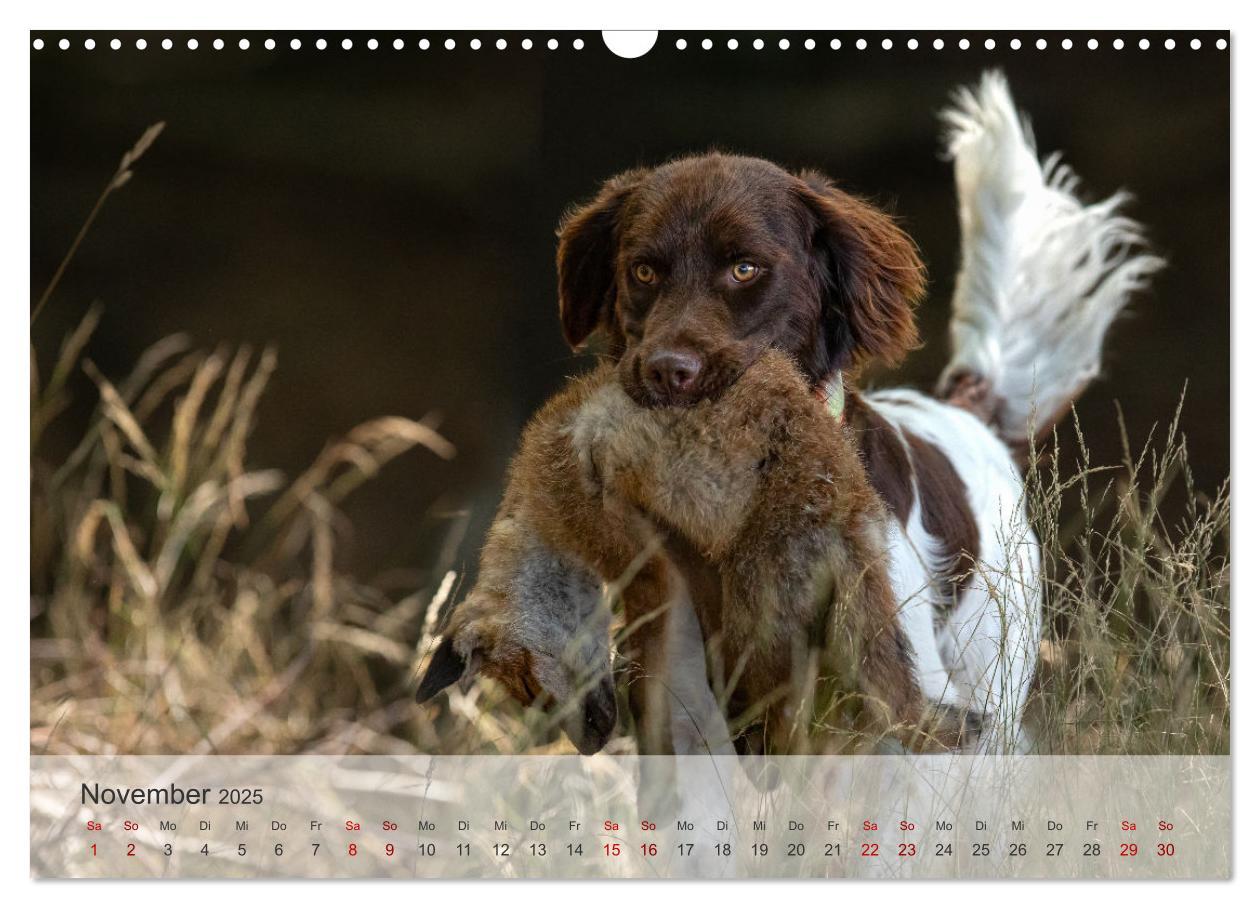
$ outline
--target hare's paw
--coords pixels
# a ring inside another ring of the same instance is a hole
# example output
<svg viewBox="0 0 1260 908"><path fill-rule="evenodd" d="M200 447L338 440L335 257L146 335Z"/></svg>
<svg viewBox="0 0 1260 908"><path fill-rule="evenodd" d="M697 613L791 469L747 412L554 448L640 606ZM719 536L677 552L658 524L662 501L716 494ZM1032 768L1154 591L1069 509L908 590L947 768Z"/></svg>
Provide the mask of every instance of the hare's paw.
<svg viewBox="0 0 1260 908"><path fill-rule="evenodd" d="M601 387L578 409L567 428L585 489L590 495L604 495L613 485L617 474L631 466L654 442L653 426L645 411L632 401L618 385L610 383Z"/></svg>

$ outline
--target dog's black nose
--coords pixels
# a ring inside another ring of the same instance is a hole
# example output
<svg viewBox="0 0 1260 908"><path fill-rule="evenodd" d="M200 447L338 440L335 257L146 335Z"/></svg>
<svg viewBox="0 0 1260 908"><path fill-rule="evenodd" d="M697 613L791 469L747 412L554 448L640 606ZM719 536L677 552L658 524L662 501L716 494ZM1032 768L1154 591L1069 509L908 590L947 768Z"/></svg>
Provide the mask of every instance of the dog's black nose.
<svg viewBox="0 0 1260 908"><path fill-rule="evenodd" d="M648 382L655 393L665 399L687 396L695 386L701 371L701 362L699 357L693 353L682 351L666 350L651 354L645 362L644 368Z"/></svg>

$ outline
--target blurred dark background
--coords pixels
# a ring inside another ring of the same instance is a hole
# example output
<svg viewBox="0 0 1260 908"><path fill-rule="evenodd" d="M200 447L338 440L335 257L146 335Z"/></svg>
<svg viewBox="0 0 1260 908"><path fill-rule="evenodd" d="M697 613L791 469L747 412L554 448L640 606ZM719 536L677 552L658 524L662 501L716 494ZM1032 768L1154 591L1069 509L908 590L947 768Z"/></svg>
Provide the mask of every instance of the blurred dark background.
<svg viewBox="0 0 1260 908"><path fill-rule="evenodd" d="M1072 49L984 50L984 35L971 35L971 49L930 50L931 33L914 50L855 49L853 34L834 52L822 33L813 51L794 33L788 53L776 49L782 35L762 33L767 49L725 50L726 33L706 52L694 34L683 52L667 32L645 58L621 61L588 32L581 52L570 48L576 33L558 34L561 50L546 50L547 35L533 35L533 50L493 48L497 34L462 34L451 52L433 35L431 49L392 49L393 34L357 34L354 50L316 50L312 34L295 53L283 34L270 52L255 33L246 52L225 32L225 47L159 49L160 33L140 52L131 33L117 52L99 34L95 51L46 49L32 53L31 160L32 300L42 291L119 158L149 124L164 119L168 128L138 166L135 179L110 200L32 334L35 352L46 363L92 300L103 301L106 315L87 352L109 377L125 375L142 349L171 332L186 331L204 349L225 343L275 344L281 357L249 451L254 465L301 471L327 441L373 415L445 413L442 429L459 450L451 463L417 451L399 460L347 502L353 536L340 542L339 557L363 579L401 568L418 584L447 567L470 568L519 432L532 410L588 361L567 351L556 324L553 229L562 211L621 169L715 146L818 169L893 209L920 244L933 282L920 316L926 343L895 379L929 387L947 358L946 324L958 243L951 168L942 158L937 114L954 88L993 66L1007 71L1018 105L1032 117L1041 153L1062 150L1095 200L1123 187L1137 196L1130 209L1171 264L1111 334L1105 377L1081 401L1083 423L1096 465L1118 461L1117 400L1135 440L1169 421L1188 382L1184 419L1197 486L1212 490L1229 474L1229 53L1205 47L1143 50L1126 34L1126 50L1087 50L1081 35ZM54 427L49 443L70 450L96 398L93 385L78 377L75 408Z"/></svg>

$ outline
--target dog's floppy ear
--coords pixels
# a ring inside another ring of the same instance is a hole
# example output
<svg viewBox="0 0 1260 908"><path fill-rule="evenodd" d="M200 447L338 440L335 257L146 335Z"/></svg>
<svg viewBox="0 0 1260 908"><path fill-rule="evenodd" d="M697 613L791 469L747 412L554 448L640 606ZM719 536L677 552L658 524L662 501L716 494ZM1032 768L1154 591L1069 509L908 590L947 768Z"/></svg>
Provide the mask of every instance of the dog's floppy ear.
<svg viewBox="0 0 1260 908"><path fill-rule="evenodd" d="M431 659L417 691L416 703L424 703L449 686L467 675L475 674L478 667L474 658L472 666L455 648L454 635L447 635L443 639Z"/></svg>
<svg viewBox="0 0 1260 908"><path fill-rule="evenodd" d="M820 364L826 372L854 369L871 360L894 365L919 344L913 309L925 292L925 269L913 241L885 212L836 188L821 174L807 172L800 174L799 195L809 213L809 222L819 271L817 277L823 305Z"/></svg>
<svg viewBox="0 0 1260 908"><path fill-rule="evenodd" d="M576 348L602 324L611 325L615 288L615 264L618 227L623 206L646 172L642 169L625 172L607 181L594 200L570 210L562 220L558 230L557 264L560 318L564 335L570 346Z"/></svg>

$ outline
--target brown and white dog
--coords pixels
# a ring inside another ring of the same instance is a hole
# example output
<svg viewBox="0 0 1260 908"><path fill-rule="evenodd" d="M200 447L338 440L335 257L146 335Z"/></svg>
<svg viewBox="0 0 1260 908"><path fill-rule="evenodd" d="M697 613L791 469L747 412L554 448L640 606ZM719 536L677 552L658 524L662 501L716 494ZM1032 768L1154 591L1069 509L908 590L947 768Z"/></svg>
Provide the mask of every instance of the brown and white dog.
<svg viewBox="0 0 1260 908"><path fill-rule="evenodd" d="M1075 180L1064 165L1040 165L1001 75L989 74L945 115L958 186L964 253L954 296L953 356L935 397L904 388L860 394L854 380L866 362L896 363L918 342L912 309L925 289L922 265L911 240L887 215L811 172L792 174L764 160L709 153L619 175L562 222L558 254L561 322L574 347L604 332L623 394L646 411L690 408L722 398L770 350L787 356L853 436L868 480L880 497L882 554L919 691L929 703L981 718L974 750L1005 752L1026 748L1020 724L1041 633L1040 550L1025 513L1021 462L1029 441L1051 425L1099 370L1103 335L1128 298L1161 264L1140 250L1140 229L1115 212L1123 197L1084 207L1073 194ZM721 750L706 719L691 723L702 732L688 739L676 717L709 716L718 706L704 679L704 654L684 620L682 637L693 641L691 653L680 651L677 604L692 604L697 615L712 613L712 564L685 547L672 549L669 570L640 572L621 591L629 634L626 656L641 668L630 691L641 753ZM437 663L421 688L431 692L453 668ZM573 432L578 459L591 435L578 421Z"/></svg>

